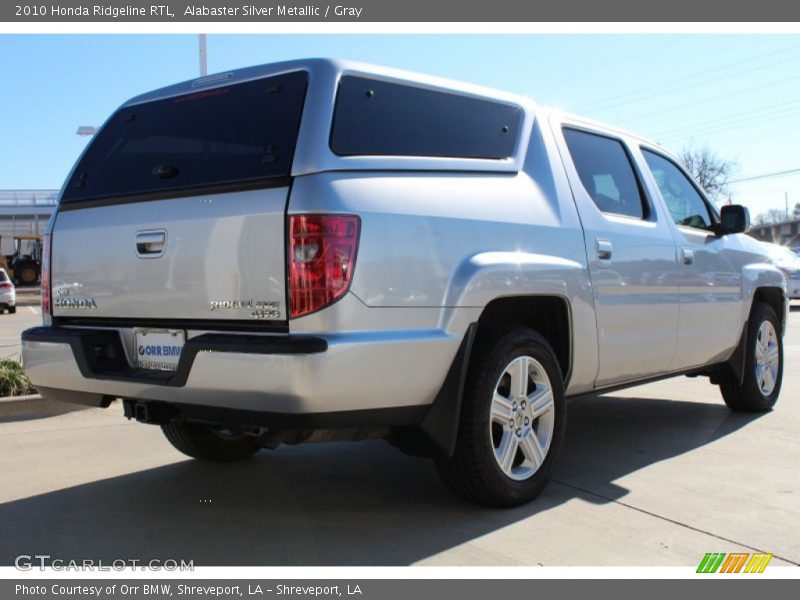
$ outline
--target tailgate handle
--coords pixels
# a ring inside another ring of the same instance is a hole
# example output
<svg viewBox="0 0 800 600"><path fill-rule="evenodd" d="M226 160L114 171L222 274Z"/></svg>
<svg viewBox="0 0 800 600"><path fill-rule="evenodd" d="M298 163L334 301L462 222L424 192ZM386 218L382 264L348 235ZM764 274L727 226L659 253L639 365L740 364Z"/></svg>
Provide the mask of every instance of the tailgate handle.
<svg viewBox="0 0 800 600"><path fill-rule="evenodd" d="M158 230L154 231L144 231L136 233L136 251L138 256L144 258L155 258L163 255L166 245L166 239L167 235L165 230Z"/></svg>

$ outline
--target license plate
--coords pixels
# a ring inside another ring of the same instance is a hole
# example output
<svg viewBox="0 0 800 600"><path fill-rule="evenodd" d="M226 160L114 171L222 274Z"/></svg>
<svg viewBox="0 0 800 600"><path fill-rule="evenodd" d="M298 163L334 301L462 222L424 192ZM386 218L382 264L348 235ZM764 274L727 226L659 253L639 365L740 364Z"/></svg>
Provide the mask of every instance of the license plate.
<svg viewBox="0 0 800 600"><path fill-rule="evenodd" d="M181 330L147 329L135 329L134 334L137 367L154 370L176 370L185 341L185 332Z"/></svg>

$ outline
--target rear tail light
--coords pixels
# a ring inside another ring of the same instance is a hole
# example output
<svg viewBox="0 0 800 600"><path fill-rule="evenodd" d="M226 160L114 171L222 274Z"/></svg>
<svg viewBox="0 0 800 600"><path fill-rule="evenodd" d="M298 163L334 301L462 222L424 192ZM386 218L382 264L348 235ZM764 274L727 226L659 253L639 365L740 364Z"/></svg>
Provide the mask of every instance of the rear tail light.
<svg viewBox="0 0 800 600"><path fill-rule="evenodd" d="M0 289L13 289L13 284L9 282L2 282L4 283L0 283Z"/></svg>
<svg viewBox="0 0 800 600"><path fill-rule="evenodd" d="M51 314L51 300L50 277L50 262L51 238L51 234L45 234L43 244L42 262L40 279L41 287L41 300L42 314Z"/></svg>
<svg viewBox="0 0 800 600"><path fill-rule="evenodd" d="M355 263L359 236L359 217L346 215L294 215L289 217L289 287L290 317L294 318L316 311L333 303L345 294L349 288Z"/></svg>

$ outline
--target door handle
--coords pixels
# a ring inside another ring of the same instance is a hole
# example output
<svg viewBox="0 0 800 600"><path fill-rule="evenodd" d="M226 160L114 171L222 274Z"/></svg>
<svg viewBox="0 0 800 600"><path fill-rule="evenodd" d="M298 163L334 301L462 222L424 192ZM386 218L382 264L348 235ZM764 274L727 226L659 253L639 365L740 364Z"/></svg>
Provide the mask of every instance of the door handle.
<svg viewBox="0 0 800 600"><path fill-rule="evenodd" d="M598 260L610 260L612 256L613 247L611 242L607 240L601 239L597 239L596 244L597 256Z"/></svg>
<svg viewBox="0 0 800 600"><path fill-rule="evenodd" d="M685 247L681 249L682 264L687 265L692 265L694 261L694 254L692 249L686 248Z"/></svg>
<svg viewBox="0 0 800 600"><path fill-rule="evenodd" d="M136 233L136 243L135 241L137 255L142 258L155 258L163 255L166 245L166 240L167 236L165 230L157 230L155 231L144 231Z"/></svg>

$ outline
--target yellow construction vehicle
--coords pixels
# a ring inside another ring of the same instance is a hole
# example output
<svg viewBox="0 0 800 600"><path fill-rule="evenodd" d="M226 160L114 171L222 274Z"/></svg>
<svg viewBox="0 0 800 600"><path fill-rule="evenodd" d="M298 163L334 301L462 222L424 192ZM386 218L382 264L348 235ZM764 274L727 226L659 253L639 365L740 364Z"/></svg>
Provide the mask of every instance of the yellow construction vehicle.
<svg viewBox="0 0 800 600"><path fill-rule="evenodd" d="M0 265L7 273L11 279L22 285L34 285L40 280L41 269L43 237L39 235L15 235L14 240L14 252L9 255L0 254Z"/></svg>

